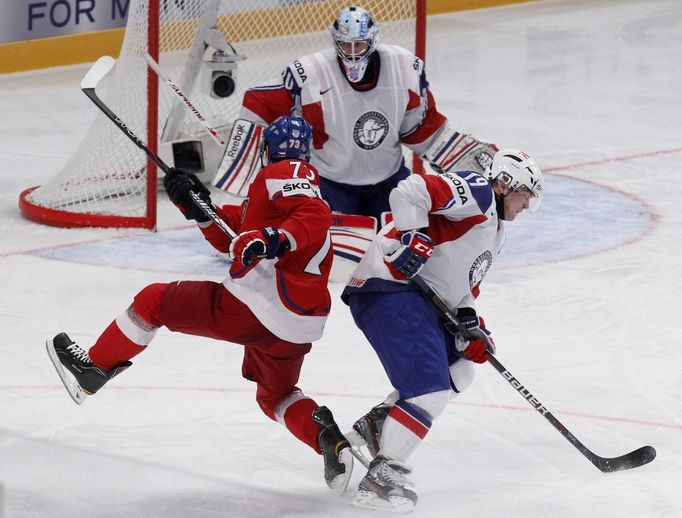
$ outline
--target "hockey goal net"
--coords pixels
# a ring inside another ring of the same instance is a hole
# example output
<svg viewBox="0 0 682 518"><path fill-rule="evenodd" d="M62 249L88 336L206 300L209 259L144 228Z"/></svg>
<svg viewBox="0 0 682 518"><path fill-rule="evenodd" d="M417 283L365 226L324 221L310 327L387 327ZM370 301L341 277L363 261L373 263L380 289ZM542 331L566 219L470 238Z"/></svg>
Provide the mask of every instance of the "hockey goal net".
<svg viewBox="0 0 682 518"><path fill-rule="evenodd" d="M124 40L113 75L102 87L106 104L167 163L194 171L206 182L213 178L224 151L164 83L149 70L143 56L146 51L158 61L165 75L177 85L208 122L225 139L240 108L243 92L249 87L278 82L281 69L290 60L331 46L329 27L341 9L349 5L348 1L274 0L130 0ZM104 116L99 115L74 154L57 174L43 185L26 189L20 196L19 205L24 216L42 223L60 226L156 227L156 170L141 151ZM380 42L398 44L423 57L425 36L425 0L366 0L360 4L371 12L381 27Z"/></svg>

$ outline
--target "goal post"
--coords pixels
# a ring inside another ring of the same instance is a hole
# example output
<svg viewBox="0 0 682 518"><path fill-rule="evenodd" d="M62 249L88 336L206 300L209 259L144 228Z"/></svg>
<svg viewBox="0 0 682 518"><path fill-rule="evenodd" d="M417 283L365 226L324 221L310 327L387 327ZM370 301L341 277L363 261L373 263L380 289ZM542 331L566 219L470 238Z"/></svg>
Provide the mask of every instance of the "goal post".
<svg viewBox="0 0 682 518"><path fill-rule="evenodd" d="M145 135L148 147L170 165L190 170L206 182L213 178L225 150L147 65L144 55L148 53L159 64L165 75L177 85L208 122L225 140L239 111L244 91L250 87L279 82L281 69L293 59L331 46L330 26L340 10L351 4L346 0L130 0L125 35L113 76L102 88L104 100L138 136ZM132 227L155 228L158 184L156 167L104 115L98 115L75 152L58 172L43 184L23 190L19 198L19 207L25 217L44 224L66 227ZM380 42L402 45L423 58L425 52L426 0L367 0L357 3L370 11L381 26Z"/></svg>

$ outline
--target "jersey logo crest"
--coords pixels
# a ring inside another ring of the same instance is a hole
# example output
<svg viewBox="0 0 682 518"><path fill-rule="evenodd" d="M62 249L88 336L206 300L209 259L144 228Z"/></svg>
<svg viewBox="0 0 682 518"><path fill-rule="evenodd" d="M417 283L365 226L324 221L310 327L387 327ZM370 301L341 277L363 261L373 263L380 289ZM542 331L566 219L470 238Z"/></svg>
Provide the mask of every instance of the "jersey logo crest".
<svg viewBox="0 0 682 518"><path fill-rule="evenodd" d="M493 257L491 251L486 250L475 260L470 269L469 276L469 284L471 289L482 281L492 264Z"/></svg>
<svg viewBox="0 0 682 518"><path fill-rule="evenodd" d="M354 142L361 148L367 150L371 150L380 146L388 134L389 124L388 120L385 115L377 111L369 111L360 116L357 120L354 126L353 133Z"/></svg>

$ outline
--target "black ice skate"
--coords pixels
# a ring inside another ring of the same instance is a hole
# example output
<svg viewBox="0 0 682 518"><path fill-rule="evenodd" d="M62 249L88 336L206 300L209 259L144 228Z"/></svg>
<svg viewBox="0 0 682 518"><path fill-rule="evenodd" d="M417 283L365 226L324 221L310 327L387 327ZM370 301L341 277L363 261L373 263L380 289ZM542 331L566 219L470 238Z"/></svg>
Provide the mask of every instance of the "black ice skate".
<svg viewBox="0 0 682 518"><path fill-rule="evenodd" d="M388 404L382 403L372 408L368 413L357 420L353 425L353 430L346 435L350 442L353 455L368 469L371 461L378 455L380 448L379 443L383 424L391 408ZM366 447L369 453L369 458L361 448Z"/></svg>
<svg viewBox="0 0 682 518"><path fill-rule="evenodd" d="M76 404L82 404L86 397L95 393L109 380L133 364L130 362L125 362L111 370L107 371L96 367L92 362L87 352L73 342L66 333L60 333L46 343L47 352L65 387ZM66 374L64 367L71 373L76 382Z"/></svg>
<svg viewBox="0 0 682 518"><path fill-rule="evenodd" d="M327 407L323 406L313 410L312 419L320 425L317 438L323 455L325 471L325 481L334 494L339 495L343 494L347 488L351 476L353 465L353 458L348 440L344 436L335 422L331 412Z"/></svg>
<svg viewBox="0 0 682 518"><path fill-rule="evenodd" d="M407 487L415 485L406 478L412 471L402 463L379 455L371 462L368 472L360 483L357 494L353 502L354 506L370 509L379 509L397 513L407 513L413 510L417 501L417 494Z"/></svg>

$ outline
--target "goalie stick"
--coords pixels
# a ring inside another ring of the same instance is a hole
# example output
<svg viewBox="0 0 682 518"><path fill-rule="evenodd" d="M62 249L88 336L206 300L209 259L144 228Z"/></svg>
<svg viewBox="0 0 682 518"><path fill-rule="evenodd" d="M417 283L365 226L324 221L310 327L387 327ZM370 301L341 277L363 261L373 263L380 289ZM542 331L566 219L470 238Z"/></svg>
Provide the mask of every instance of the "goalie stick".
<svg viewBox="0 0 682 518"><path fill-rule="evenodd" d="M553 427L596 467L603 472L612 472L636 468L653 461L656 456L656 450L651 446L644 446L622 456L610 458L602 457L594 453L577 439L536 397L509 372L495 356L491 353L488 361L513 388L537 411L551 423ZM412 281L446 318L456 326L459 332L468 338L474 338L482 340L487 346L489 351L494 350L487 334L482 331L473 334L465 327L461 323L431 286L418 276L414 276Z"/></svg>
<svg viewBox="0 0 682 518"><path fill-rule="evenodd" d="M161 79L166 82L170 89L176 94L191 113L198 119L214 140L219 146L223 147L225 146L225 142L216 130L210 126L208 122L191 102L177 85L169 78L163 72L159 65L150 54L146 52L143 56L149 66L157 75Z"/></svg>
<svg viewBox="0 0 682 518"><path fill-rule="evenodd" d="M116 115L97 95L96 88L98 84L111 70L116 62L111 56L101 56L92 66L86 74L81 83L81 89L108 118L140 149L144 151L148 158L166 174L170 171L170 167L148 148L145 142L140 139L125 122ZM230 228L225 223L210 205L203 201L197 193L191 191L190 196L193 203L231 239L236 237L236 233Z"/></svg>

